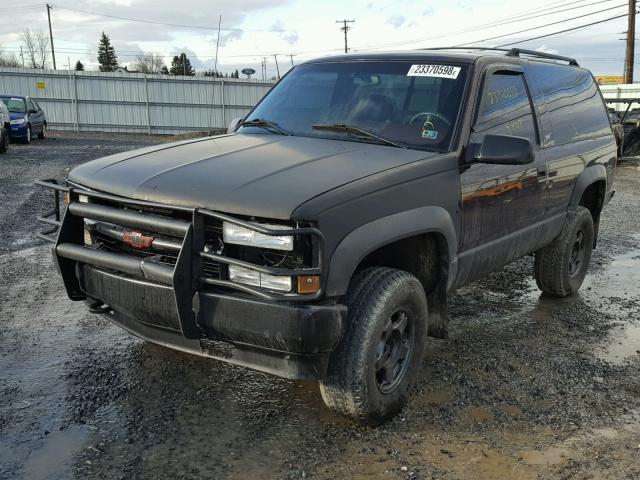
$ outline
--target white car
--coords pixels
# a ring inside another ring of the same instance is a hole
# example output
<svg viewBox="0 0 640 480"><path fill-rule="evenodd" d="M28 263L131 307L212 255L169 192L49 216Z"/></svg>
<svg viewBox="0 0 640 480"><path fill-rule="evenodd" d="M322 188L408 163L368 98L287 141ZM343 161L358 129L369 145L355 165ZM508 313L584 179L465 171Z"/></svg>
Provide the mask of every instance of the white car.
<svg viewBox="0 0 640 480"><path fill-rule="evenodd" d="M8 152L9 144L10 120L10 115L8 109L4 103L0 101L0 154Z"/></svg>

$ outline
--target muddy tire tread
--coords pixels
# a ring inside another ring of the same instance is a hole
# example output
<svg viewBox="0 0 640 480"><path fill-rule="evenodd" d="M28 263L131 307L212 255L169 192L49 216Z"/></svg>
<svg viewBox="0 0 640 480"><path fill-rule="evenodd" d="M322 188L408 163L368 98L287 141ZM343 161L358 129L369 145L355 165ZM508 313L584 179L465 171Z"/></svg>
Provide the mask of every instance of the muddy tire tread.
<svg viewBox="0 0 640 480"><path fill-rule="evenodd" d="M582 283L582 279L577 286L572 284L569 275L569 257L571 253L571 248L575 232L578 226L583 224L590 229L590 234L584 242L588 240L589 250L584 262L588 265L590 259L594 228L591 212L585 207L579 205L571 221L566 222L560 235L548 245L535 253L534 272L537 286L542 292L559 297L566 297L576 293Z"/></svg>
<svg viewBox="0 0 640 480"><path fill-rule="evenodd" d="M370 415L366 399L368 394L363 376L367 370L367 349L353 347L354 340L367 338L369 333L374 329L377 318L376 313L383 307L385 300L389 298L397 288L399 282L410 282L424 297L424 290L416 277L404 271L382 267L372 267L359 272L352 281L345 301L349 309L349 319L343 338L333 353L327 377L319 383L322 397L328 407L342 414L358 419L367 419ZM423 303L426 310L426 296Z"/></svg>

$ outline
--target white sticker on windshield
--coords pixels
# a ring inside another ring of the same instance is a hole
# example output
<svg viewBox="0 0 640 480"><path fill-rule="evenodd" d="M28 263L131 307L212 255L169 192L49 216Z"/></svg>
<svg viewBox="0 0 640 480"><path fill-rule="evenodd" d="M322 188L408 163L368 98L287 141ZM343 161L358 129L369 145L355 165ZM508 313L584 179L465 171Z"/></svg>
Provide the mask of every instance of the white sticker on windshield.
<svg viewBox="0 0 640 480"><path fill-rule="evenodd" d="M454 66L440 65L419 64L417 65L412 65L407 74L407 76L419 76L443 78L456 79L460 73L461 67Z"/></svg>

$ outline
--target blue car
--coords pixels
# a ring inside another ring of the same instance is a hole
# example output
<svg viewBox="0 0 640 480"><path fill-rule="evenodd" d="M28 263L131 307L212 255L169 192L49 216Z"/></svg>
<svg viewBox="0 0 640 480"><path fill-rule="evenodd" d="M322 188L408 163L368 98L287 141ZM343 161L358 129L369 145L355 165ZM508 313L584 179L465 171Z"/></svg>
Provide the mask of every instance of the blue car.
<svg viewBox="0 0 640 480"><path fill-rule="evenodd" d="M35 100L29 97L13 96L0 96L0 100L7 106L10 114L10 136L13 141L21 141L25 143L30 143L33 136L36 135L43 140L46 136L47 123L45 113Z"/></svg>

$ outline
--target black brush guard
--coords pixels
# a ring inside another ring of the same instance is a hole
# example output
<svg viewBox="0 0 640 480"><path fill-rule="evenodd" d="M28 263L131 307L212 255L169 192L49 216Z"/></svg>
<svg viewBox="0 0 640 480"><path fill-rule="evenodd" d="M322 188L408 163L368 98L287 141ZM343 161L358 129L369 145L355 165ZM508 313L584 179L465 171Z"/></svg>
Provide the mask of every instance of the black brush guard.
<svg viewBox="0 0 640 480"><path fill-rule="evenodd" d="M295 285L296 276L319 275L324 279L323 268L324 237L318 229L312 227L281 230L274 229L206 209L170 206L158 203L129 199L61 184L53 179L36 180L35 185L52 190L55 207L36 219L49 227L37 236L54 244L54 257L69 297L73 300L84 300L88 297L82 290L79 279L80 265L84 264L102 268L172 288L180 331L186 339L200 339L204 335L198 324L198 295L200 290L207 285L240 291L262 299L277 302L311 302L323 296L324 283L316 294L305 295L292 293L280 294L240 284L221 278L211 278L202 274L202 258L223 264L245 267L265 274L291 276ZM205 251L205 221L207 217L228 222L271 236L296 236L309 235L315 237L314 253L316 267L292 270L258 265ZM164 264L130 255L110 252L84 245L84 218L183 238L180 252L174 266ZM190 221L137 212L136 208L159 209L191 215ZM100 201L112 202L127 209L79 201L80 195ZM68 204L65 211L61 206L61 193L67 198Z"/></svg>

